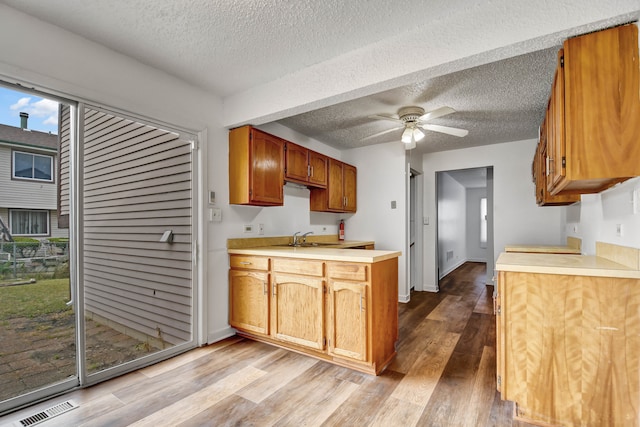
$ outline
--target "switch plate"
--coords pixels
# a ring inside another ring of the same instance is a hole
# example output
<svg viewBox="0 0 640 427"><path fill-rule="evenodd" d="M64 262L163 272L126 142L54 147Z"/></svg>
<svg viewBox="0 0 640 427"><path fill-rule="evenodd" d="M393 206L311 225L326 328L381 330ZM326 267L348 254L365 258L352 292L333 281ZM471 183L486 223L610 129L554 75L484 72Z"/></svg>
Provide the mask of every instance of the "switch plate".
<svg viewBox="0 0 640 427"><path fill-rule="evenodd" d="M423 225L429 225L429 217L427 216L425 217L423 217Z"/></svg>
<svg viewBox="0 0 640 427"><path fill-rule="evenodd" d="M245 224L243 227L244 233L252 233L253 231L253 225L249 224Z"/></svg>
<svg viewBox="0 0 640 427"><path fill-rule="evenodd" d="M391 201L391 209L396 209L396 201Z"/></svg>
<svg viewBox="0 0 640 427"><path fill-rule="evenodd" d="M222 220L222 213L221 208L210 208L209 211L209 220L212 222L221 222Z"/></svg>
<svg viewBox="0 0 640 427"><path fill-rule="evenodd" d="M209 191L209 204L215 204L215 191Z"/></svg>
<svg viewBox="0 0 640 427"><path fill-rule="evenodd" d="M623 228L622 224L616 224L616 236L618 237L622 237L623 233Z"/></svg>
<svg viewBox="0 0 640 427"><path fill-rule="evenodd" d="M640 189L634 189L632 193L633 214L639 214L640 212Z"/></svg>

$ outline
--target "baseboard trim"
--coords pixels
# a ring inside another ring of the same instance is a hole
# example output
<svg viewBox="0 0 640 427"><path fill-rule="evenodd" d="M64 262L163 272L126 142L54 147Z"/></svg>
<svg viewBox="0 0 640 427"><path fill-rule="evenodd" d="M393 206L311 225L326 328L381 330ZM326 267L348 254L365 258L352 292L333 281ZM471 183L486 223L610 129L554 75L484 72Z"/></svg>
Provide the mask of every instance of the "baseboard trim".
<svg viewBox="0 0 640 427"><path fill-rule="evenodd" d="M410 295L399 295L398 300L401 303L408 303L410 300Z"/></svg>
<svg viewBox="0 0 640 427"><path fill-rule="evenodd" d="M236 330L230 326L213 332L207 335L207 344L211 344L222 340L230 337L236 334Z"/></svg>
<svg viewBox="0 0 640 427"><path fill-rule="evenodd" d="M445 277L456 269L458 268L466 262L469 260L465 259L460 261L445 271L439 278L439 280L443 279Z"/></svg>

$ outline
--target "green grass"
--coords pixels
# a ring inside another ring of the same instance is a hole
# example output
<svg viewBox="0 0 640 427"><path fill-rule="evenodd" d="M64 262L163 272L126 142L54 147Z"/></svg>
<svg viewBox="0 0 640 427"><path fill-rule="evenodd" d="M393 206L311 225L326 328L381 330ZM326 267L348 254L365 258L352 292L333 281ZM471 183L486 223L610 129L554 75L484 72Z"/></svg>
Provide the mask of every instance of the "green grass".
<svg viewBox="0 0 640 427"><path fill-rule="evenodd" d="M58 313L70 310L72 309L65 303L70 300L69 289L69 279L52 279L50 280L41 280L34 284L0 287L0 322L7 319L19 317L26 317L31 318L46 314Z"/></svg>

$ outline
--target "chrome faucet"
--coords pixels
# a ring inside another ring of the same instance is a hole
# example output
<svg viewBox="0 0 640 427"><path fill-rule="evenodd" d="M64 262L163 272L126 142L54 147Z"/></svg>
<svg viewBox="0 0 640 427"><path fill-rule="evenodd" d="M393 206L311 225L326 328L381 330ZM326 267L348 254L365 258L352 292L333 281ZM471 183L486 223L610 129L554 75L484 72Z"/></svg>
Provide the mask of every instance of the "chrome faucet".
<svg viewBox="0 0 640 427"><path fill-rule="evenodd" d="M306 243L306 236L310 234L314 234L313 233L312 231L305 233L302 235L303 243Z"/></svg>
<svg viewBox="0 0 640 427"><path fill-rule="evenodd" d="M300 231L296 232L293 235L292 245L294 246L298 246L298 234L300 234Z"/></svg>

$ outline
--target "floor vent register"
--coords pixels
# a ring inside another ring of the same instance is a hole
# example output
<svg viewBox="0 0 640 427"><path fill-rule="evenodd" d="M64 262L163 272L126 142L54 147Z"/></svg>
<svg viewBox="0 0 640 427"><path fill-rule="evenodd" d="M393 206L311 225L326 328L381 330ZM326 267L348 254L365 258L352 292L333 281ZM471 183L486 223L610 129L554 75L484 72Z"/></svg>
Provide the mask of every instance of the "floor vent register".
<svg viewBox="0 0 640 427"><path fill-rule="evenodd" d="M35 425L67 412L79 407L73 400L69 400L62 403L56 405L45 410L32 415L25 418L21 420L14 424L15 426L22 427L34 426Z"/></svg>

